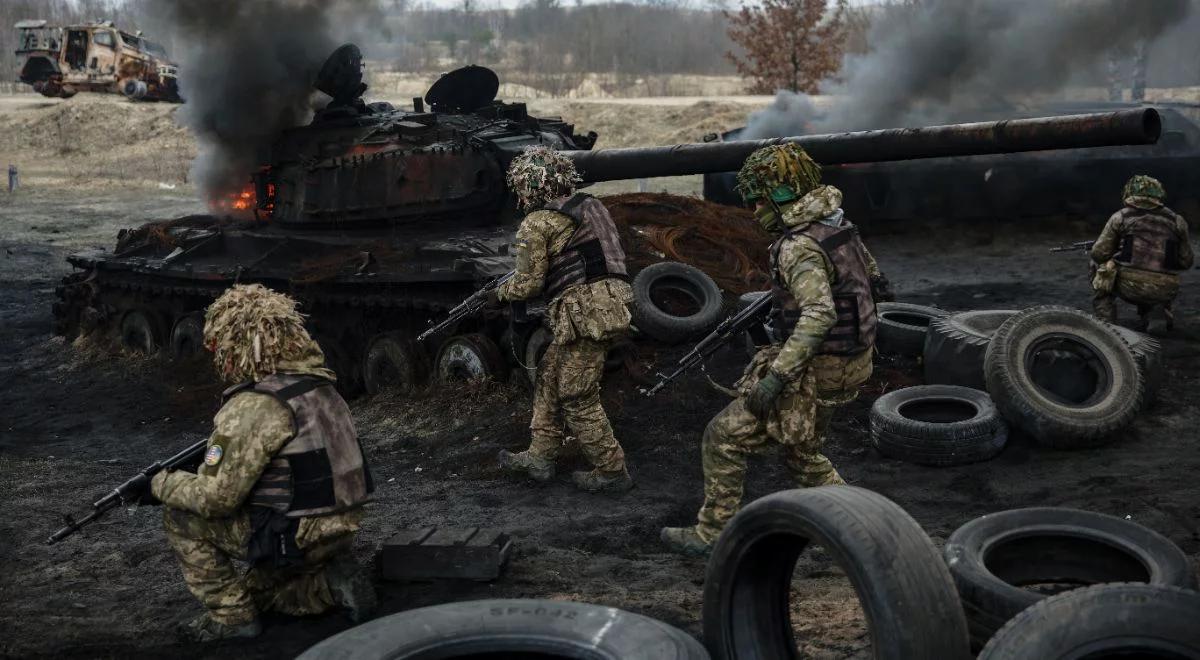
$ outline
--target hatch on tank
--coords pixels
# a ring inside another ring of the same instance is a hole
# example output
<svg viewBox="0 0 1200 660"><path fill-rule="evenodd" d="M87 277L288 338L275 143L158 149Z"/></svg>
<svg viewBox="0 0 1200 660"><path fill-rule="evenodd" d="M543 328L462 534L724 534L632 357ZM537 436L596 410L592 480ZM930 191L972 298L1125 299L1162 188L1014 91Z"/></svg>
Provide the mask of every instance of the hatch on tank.
<svg viewBox="0 0 1200 660"><path fill-rule="evenodd" d="M469 65L442 75L430 88L425 95L425 101L434 112L447 113L469 113L489 105L496 99L499 87L498 77L490 68L474 65Z"/></svg>

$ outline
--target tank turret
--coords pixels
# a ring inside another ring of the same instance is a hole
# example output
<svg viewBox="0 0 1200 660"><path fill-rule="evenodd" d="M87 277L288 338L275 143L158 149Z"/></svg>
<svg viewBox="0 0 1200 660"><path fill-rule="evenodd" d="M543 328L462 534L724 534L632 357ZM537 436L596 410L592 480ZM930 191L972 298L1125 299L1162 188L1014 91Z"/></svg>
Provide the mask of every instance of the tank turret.
<svg viewBox="0 0 1200 660"><path fill-rule="evenodd" d="M547 145L568 153L588 182L734 170L753 149L779 140L592 150L596 133L580 134L563 119L531 117L524 104L496 101L499 81L489 69L471 66L444 75L409 110L363 100L361 55L356 47L339 48L319 74L315 85L332 99L307 125L285 131L265 155L246 190L232 192L224 212L169 220L120 233L114 252L99 250L71 255L68 260L78 270L57 287L56 330L67 338L95 330L115 331L125 346L146 352L164 350L180 360L202 349L203 308L233 282L258 282L290 293L301 301L317 339L345 392L411 386L432 370L444 375L504 376L537 326L536 313L525 319L484 318L465 320L439 348L411 341L422 329L475 290L481 280L512 269L507 249L519 219L504 177L508 162L529 145ZM1092 115L793 138L821 162L829 164L1154 142L1160 129L1153 109Z"/></svg>

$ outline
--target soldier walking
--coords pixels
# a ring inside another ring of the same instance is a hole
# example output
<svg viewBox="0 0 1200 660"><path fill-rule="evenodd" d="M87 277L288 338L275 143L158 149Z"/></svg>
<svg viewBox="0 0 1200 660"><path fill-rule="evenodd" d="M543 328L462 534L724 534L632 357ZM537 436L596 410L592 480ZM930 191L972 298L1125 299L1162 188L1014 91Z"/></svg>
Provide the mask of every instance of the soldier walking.
<svg viewBox="0 0 1200 660"><path fill-rule="evenodd" d="M498 461L504 470L526 474L538 481L551 480L564 439L564 425L578 440L593 469L572 474L574 485L589 492L629 490L633 484L626 468L624 451L615 438L600 400L600 384L608 346L629 331L632 291L626 278L625 255L615 226L605 206L594 197L574 190L579 179L571 161L546 147L535 147L514 158L508 172L508 184L517 196L520 208L528 212L518 230L515 244L517 273L497 290L497 301L523 301L540 296L548 302L546 322L554 337L538 367L531 425L532 442L527 450L516 454L501 450Z"/></svg>
<svg viewBox="0 0 1200 660"><path fill-rule="evenodd" d="M736 386L739 396L711 420L704 431L702 449L705 498L695 527L663 528L661 538L671 550L687 554L706 554L728 521L740 509L748 456L778 442L782 445L788 467L801 487L845 484L835 468L821 452L826 430L836 408L856 398L858 387L870 377L877 320L872 290L886 290L886 283L853 226L843 219L840 190L820 184L820 168L799 146L786 144L761 148L749 156L737 177L737 188L745 200L756 205L755 217L765 229L781 236L770 246L773 302L768 329L774 343L759 349Z"/></svg>
<svg viewBox="0 0 1200 660"><path fill-rule="evenodd" d="M293 299L258 285L235 285L208 308L203 341L214 354L217 370L226 381L241 383L226 390L203 461L197 472L161 472L151 480L151 494L164 504L164 527L189 589L209 610L186 626L183 633L197 641L253 637L261 633L260 612L272 611L293 615L315 615L337 607L345 607L356 622L369 615L375 604L373 587L350 553L363 517L363 506L373 488L347 405L334 388L335 375L324 367L324 355L305 329ZM234 559L249 562L249 571L240 575L232 563Z"/></svg>
<svg viewBox="0 0 1200 660"><path fill-rule="evenodd" d="M1116 298L1136 304L1139 318L1136 328L1144 332L1149 328L1149 315L1155 306L1161 306L1166 316L1166 330L1171 331L1174 325L1174 301L1178 294L1180 285L1179 271L1192 268L1194 257L1185 219L1164 205L1165 190L1159 181L1146 175L1135 175L1126 184L1123 191L1124 207L1110 218L1090 251L1093 264L1094 313L1105 321L1116 322Z"/></svg>

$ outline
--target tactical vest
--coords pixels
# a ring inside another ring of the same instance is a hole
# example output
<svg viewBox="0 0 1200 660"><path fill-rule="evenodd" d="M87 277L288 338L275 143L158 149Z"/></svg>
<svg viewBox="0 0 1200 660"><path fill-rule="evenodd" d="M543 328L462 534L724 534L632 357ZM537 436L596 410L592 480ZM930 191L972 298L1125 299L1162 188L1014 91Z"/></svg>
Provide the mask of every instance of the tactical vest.
<svg viewBox="0 0 1200 660"><path fill-rule="evenodd" d="M561 252L550 259L543 296L545 300L552 301L564 290L573 285L591 282L610 277L627 278L625 254L620 242L619 234L609 212L599 200L585 193L577 193L569 197L556 200L545 205L543 209L556 211L573 218L575 229L568 243Z"/></svg>
<svg viewBox="0 0 1200 660"><path fill-rule="evenodd" d="M1178 252L1180 247L1175 215L1167 209L1146 210L1132 207L1126 207L1120 211L1123 217L1126 231L1121 237L1121 246L1114 259L1120 264L1144 270L1158 272L1168 272L1180 270Z"/></svg>
<svg viewBox="0 0 1200 660"><path fill-rule="evenodd" d="M833 266L836 277L831 286L837 319L818 349L818 353L829 355L856 355L873 347L877 326L876 308L872 296L866 252L855 227L848 222L836 228L816 221L801 229L787 232L769 248L773 278L772 286L773 298L770 326L777 338L784 340L789 337L800 317L801 309L797 301L781 278L779 271L779 257L783 242L797 235L806 236L816 241Z"/></svg>
<svg viewBox="0 0 1200 660"><path fill-rule="evenodd" d="M249 495L248 505L271 508L290 518L325 515L344 511L363 504L373 490L373 483L359 443L348 406L335 390L332 382L315 376L277 373L257 382L238 385L226 391L225 400L241 392L252 391L272 396L291 411L295 433L272 458Z"/></svg>

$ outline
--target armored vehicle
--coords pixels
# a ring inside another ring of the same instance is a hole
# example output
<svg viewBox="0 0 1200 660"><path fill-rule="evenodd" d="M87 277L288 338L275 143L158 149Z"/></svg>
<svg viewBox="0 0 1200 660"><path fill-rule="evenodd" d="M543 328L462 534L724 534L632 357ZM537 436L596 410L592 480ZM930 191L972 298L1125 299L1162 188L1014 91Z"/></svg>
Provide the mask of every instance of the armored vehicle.
<svg viewBox="0 0 1200 660"><path fill-rule="evenodd" d="M57 288L56 331L69 338L98 329L115 330L126 347L149 352L164 348L180 359L201 349L204 307L232 283L258 282L290 293L301 301L315 335L346 392L412 385L432 371L441 377L502 376L526 354L525 344L538 328L537 306L465 320L442 336L418 344L413 338L488 280L514 267L507 249L519 219L504 176L508 162L529 145L549 145L572 158L585 182L731 170L756 148L779 140L593 150L596 134L581 134L561 119L530 117L524 104L496 101L499 80L489 69L472 66L446 74L407 110L362 100L360 55L349 45L332 57L316 84L334 100L307 125L281 134L243 191L230 191L230 214L183 217L120 232L115 250L73 254L68 260L77 270ZM951 155L1153 142L1159 133L1157 113L1149 111L795 138L822 163L867 162Z"/></svg>
<svg viewBox="0 0 1200 660"><path fill-rule="evenodd" d="M180 102L177 81L177 68L161 45L134 34L117 29L111 21L61 27L49 25L45 20L20 21L15 26L19 33L17 55L18 61L18 81L32 86L44 96L68 98L81 91L120 93L134 100L150 100Z"/></svg>

